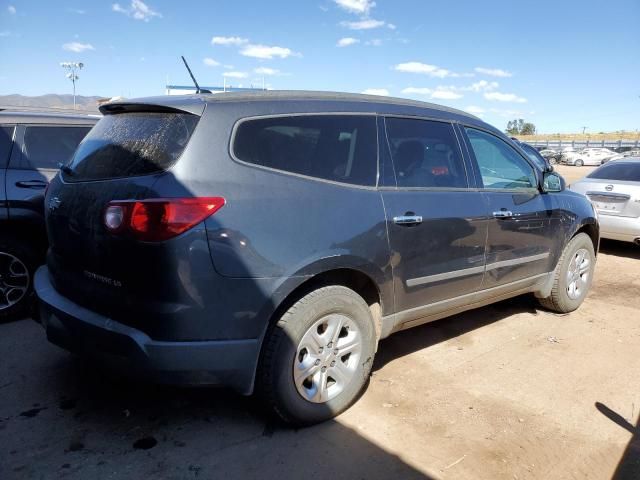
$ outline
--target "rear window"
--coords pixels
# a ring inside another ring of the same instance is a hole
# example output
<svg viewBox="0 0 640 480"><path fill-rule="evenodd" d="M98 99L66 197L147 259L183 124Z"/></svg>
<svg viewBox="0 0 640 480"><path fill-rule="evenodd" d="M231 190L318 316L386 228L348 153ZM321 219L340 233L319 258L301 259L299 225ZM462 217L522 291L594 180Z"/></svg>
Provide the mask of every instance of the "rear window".
<svg viewBox="0 0 640 480"><path fill-rule="evenodd" d="M587 176L588 178L608 180L629 181L640 182L640 162L634 163L618 162L614 161L609 163L608 163L597 169Z"/></svg>
<svg viewBox="0 0 640 480"><path fill-rule="evenodd" d="M27 126L24 135L24 142L22 158L20 167L27 169L58 169L60 164L67 164L73 156L76 149L82 140L90 130L91 126Z"/></svg>
<svg viewBox="0 0 640 480"><path fill-rule="evenodd" d="M255 165L332 181L359 185L372 186L376 184L377 170L377 141L375 116L328 115L276 117L246 120L238 125L233 145L233 153L237 159Z"/></svg>
<svg viewBox="0 0 640 480"><path fill-rule="evenodd" d="M80 145L68 167L63 173L66 181L87 181L145 175L165 170L172 166L184 150L200 117L185 113L149 112L128 112L104 116L95 126Z"/></svg>

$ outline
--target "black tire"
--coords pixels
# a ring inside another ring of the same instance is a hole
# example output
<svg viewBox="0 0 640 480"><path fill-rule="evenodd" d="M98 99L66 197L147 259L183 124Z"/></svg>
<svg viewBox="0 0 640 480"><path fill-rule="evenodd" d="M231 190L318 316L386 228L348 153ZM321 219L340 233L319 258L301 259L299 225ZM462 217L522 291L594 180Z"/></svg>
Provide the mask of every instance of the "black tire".
<svg viewBox="0 0 640 480"><path fill-rule="evenodd" d="M33 286L33 277L38 264L36 250L22 241L13 237L0 235L0 277L3 275L2 268L11 257L15 258L25 266L29 277L26 280L26 290L23 295L17 302L10 305L2 291L0 291L0 321L8 321L22 318L30 313L34 301ZM5 287L2 278L0 278L0 288Z"/></svg>
<svg viewBox="0 0 640 480"><path fill-rule="evenodd" d="M589 290L592 282L596 259L593 244L590 237L585 233L579 233L568 243L563 252L554 272L554 277L553 286L549 297L538 299L542 306L552 311L559 313L568 313L574 311L581 305ZM588 275L584 286L581 290L580 294L573 298L569 295L568 288L569 284L568 279L568 271L577 253L582 250L586 252L590 263Z"/></svg>
<svg viewBox="0 0 640 480"><path fill-rule="evenodd" d="M296 426L312 425L333 418L351 406L359 397L368 381L375 353L376 339L373 321L368 305L359 295L349 288L334 285L320 288L307 294L290 307L273 327L268 334L263 347L263 353L257 379L259 392L267 406L286 422ZM299 356L298 347L303 338L317 322L334 313L345 317L357 327L362 346L351 378L342 391L324 403L314 403L303 397L296 386L293 373L294 363Z"/></svg>
<svg viewBox="0 0 640 480"><path fill-rule="evenodd" d="M575 161L575 166L580 167L584 166L584 164L583 160L579 159Z"/></svg>

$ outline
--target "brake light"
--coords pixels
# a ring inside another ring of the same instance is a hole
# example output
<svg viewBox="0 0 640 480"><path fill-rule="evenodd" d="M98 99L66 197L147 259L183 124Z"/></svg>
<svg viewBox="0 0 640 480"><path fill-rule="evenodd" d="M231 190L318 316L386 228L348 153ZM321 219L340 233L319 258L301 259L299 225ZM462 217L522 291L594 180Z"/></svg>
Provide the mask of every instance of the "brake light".
<svg viewBox="0 0 640 480"><path fill-rule="evenodd" d="M185 232L212 215L225 205L225 199L221 197L202 197L198 198L165 198L138 200L112 201L106 207L103 218L106 229L112 233L118 233L129 232L139 240L152 242L167 240Z"/></svg>

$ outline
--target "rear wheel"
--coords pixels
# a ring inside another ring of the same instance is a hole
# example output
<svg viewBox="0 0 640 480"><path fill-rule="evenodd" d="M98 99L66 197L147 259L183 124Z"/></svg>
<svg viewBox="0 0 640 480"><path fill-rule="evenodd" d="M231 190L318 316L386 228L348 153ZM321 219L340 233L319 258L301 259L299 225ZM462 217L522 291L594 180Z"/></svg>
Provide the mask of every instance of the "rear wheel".
<svg viewBox="0 0 640 480"><path fill-rule="evenodd" d="M584 161L581 159L579 159L575 161L575 166L580 167L582 167L584 165Z"/></svg>
<svg viewBox="0 0 640 480"><path fill-rule="evenodd" d="M10 320L19 318L27 313L28 309L32 302L32 284L33 276L36 265L36 255L33 249L14 238L0 237L0 320Z"/></svg>
<svg viewBox="0 0 640 480"><path fill-rule="evenodd" d="M595 266L595 256L593 244L589 236L583 232L573 238L566 247L559 261L554 274L554 281L550 297L538 299L544 308L560 313L566 313L576 310L583 302L591 285Z"/></svg>
<svg viewBox="0 0 640 480"><path fill-rule="evenodd" d="M351 406L361 393L369 377L375 350L375 331L371 314L367 303L354 291L342 286L328 286L316 290L304 296L285 312L266 338L258 380L258 387L267 403L286 422L297 425L309 425L333 418Z"/></svg>

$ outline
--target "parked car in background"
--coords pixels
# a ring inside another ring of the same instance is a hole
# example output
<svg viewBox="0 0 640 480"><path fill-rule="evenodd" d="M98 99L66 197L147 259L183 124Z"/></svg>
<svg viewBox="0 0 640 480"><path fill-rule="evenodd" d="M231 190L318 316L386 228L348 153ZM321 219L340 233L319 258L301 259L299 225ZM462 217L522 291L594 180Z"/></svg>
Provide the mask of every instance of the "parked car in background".
<svg viewBox="0 0 640 480"><path fill-rule="evenodd" d="M561 161L565 164L577 166L595 166L600 165L610 158L616 155L616 153L606 148L586 148L576 152L571 152L563 153Z"/></svg>
<svg viewBox="0 0 640 480"><path fill-rule="evenodd" d="M571 190L581 193L589 197L599 213L600 227L600 236L605 238L630 242L640 245L640 156L622 159L607 163L592 172L580 181L574 183L570 186Z"/></svg>
<svg viewBox="0 0 640 480"><path fill-rule="evenodd" d="M367 383L379 340L395 332L517 295L534 292L545 307L557 312L571 312L583 302L592 281L599 238L597 219L588 198L565 189L562 178L537 166L499 130L462 111L410 100L337 93L267 91L218 95L168 96L110 103L100 108L104 115L48 190L46 215L50 247L46 265L39 268L35 281L43 326L51 343L96 358L126 373L165 383L228 385L246 395L257 389L267 404L288 423L311 424L337 416L356 400Z"/></svg>
<svg viewBox="0 0 640 480"><path fill-rule="evenodd" d="M96 117L42 113L24 113L0 111L0 319L15 318L23 314L30 303L33 275L37 266L43 263L47 245L43 200L46 187L59 170L58 164L68 162L82 139L97 121Z"/></svg>
<svg viewBox="0 0 640 480"><path fill-rule="evenodd" d="M560 159L561 159L562 153L555 150L545 148L539 151L540 155L541 155L552 165L559 163Z"/></svg>
<svg viewBox="0 0 640 480"><path fill-rule="evenodd" d="M603 163L610 161L618 160L630 157L640 157L640 150L630 150L622 153L617 154L603 161Z"/></svg>
<svg viewBox="0 0 640 480"><path fill-rule="evenodd" d="M519 140L512 138L520 147L529 158L543 171L553 171L551 164L546 158L544 158L536 148L529 144L524 142L520 142Z"/></svg>

